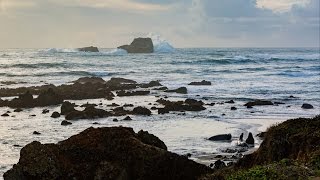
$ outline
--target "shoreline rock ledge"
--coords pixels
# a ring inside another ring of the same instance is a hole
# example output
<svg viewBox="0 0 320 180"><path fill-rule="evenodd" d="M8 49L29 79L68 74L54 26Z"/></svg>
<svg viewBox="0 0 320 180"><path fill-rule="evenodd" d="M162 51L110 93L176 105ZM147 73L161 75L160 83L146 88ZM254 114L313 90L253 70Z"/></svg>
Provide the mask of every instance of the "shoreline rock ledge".
<svg viewBox="0 0 320 180"><path fill-rule="evenodd" d="M132 128L118 127L92 128L91 127L78 134L56 144L45 144L35 141L22 148L19 161L15 166L4 174L4 180L19 179L113 179L183 179L185 180L198 179L201 175L214 172L208 167L190 160L186 157L177 155L166 150L166 146L161 140L145 131L140 131L139 133L135 133Z"/></svg>
<svg viewBox="0 0 320 180"><path fill-rule="evenodd" d="M151 38L143 38L139 37L141 38L135 38L131 44L129 45L123 45L118 47L118 49L122 49L127 51L129 53L152 53L154 52L154 48L153 43Z"/></svg>

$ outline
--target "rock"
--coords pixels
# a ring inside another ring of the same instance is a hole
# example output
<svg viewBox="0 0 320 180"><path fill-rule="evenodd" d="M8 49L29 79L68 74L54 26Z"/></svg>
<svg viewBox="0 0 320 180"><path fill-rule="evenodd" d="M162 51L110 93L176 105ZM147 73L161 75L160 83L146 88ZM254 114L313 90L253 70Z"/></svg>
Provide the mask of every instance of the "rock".
<svg viewBox="0 0 320 180"><path fill-rule="evenodd" d="M118 107L114 109L113 110L113 116L122 116L130 114L132 114L132 112L124 109L123 107Z"/></svg>
<svg viewBox="0 0 320 180"><path fill-rule="evenodd" d="M62 127L63 126L72 125L72 123L68 121L64 120L61 122Z"/></svg>
<svg viewBox="0 0 320 180"><path fill-rule="evenodd" d="M72 104L72 103L68 101L64 101L61 106L60 111L61 109L61 115L65 115L73 111L75 111L74 106L75 108L75 104Z"/></svg>
<svg viewBox="0 0 320 180"><path fill-rule="evenodd" d="M48 109L43 109L42 112L42 114L46 114L50 112Z"/></svg>
<svg viewBox="0 0 320 180"><path fill-rule="evenodd" d="M230 101L226 101L225 103L234 104L235 103L234 100L228 100Z"/></svg>
<svg viewBox="0 0 320 180"><path fill-rule="evenodd" d="M151 145L162 149L167 150L167 147L163 141L162 141L157 137L152 134L149 134L148 131L146 131L140 130L137 134L138 137L143 143Z"/></svg>
<svg viewBox="0 0 320 180"><path fill-rule="evenodd" d="M254 100L256 101L249 102L244 105L244 106L248 106L247 107L249 106L253 107L251 106L257 106L270 105L274 105L271 101L261 100Z"/></svg>
<svg viewBox="0 0 320 180"><path fill-rule="evenodd" d="M87 84L85 83L98 84L96 83L105 84L106 82L106 81L99 77L82 77L80 78L77 80L72 82L74 83L76 83Z"/></svg>
<svg viewBox="0 0 320 180"><path fill-rule="evenodd" d="M187 88L185 87L179 87L181 88L171 90L167 90L164 92L173 92L181 94L187 94Z"/></svg>
<svg viewBox="0 0 320 180"><path fill-rule="evenodd" d="M84 52L99 52L98 48L96 47L90 46L88 47L78 48L79 51Z"/></svg>
<svg viewBox="0 0 320 180"><path fill-rule="evenodd" d="M197 179L202 175L213 171L204 165L196 163L183 156L180 156L142 141L136 133L131 128L117 127L108 127L106 128L89 128L77 135L73 136L68 139L55 144L45 144L35 141L22 148L19 161L15 166L4 174L4 179L97 179L182 179L186 180Z"/></svg>
<svg viewBox="0 0 320 180"><path fill-rule="evenodd" d="M36 106L47 106L61 104L63 102L63 98L59 94L55 93L53 89L51 88L48 89L48 90L41 93L39 95L35 100Z"/></svg>
<svg viewBox="0 0 320 180"><path fill-rule="evenodd" d="M214 164L214 169L221 169L225 167L226 167L226 165L223 161L219 160L217 160Z"/></svg>
<svg viewBox="0 0 320 180"><path fill-rule="evenodd" d="M200 82L192 82L187 85L193 85L197 86L204 85L211 85L211 83L212 82L203 80Z"/></svg>
<svg viewBox="0 0 320 180"><path fill-rule="evenodd" d="M281 105L286 103L280 102L274 102L274 105Z"/></svg>
<svg viewBox="0 0 320 180"><path fill-rule="evenodd" d="M211 106L214 106L216 104L214 103L209 103L205 105Z"/></svg>
<svg viewBox="0 0 320 180"><path fill-rule="evenodd" d="M319 158L320 136L319 130L320 128L320 117L319 115L312 118L303 118L291 119L279 124L269 127L265 135L264 139L259 148L252 154L246 155L235 164L236 168L250 168L257 165L267 164L280 161L286 158L293 160L304 165L309 163L313 160L312 156L314 155ZM319 162L318 160L315 161Z"/></svg>
<svg viewBox="0 0 320 180"><path fill-rule="evenodd" d="M101 124L97 122L95 122L91 124L95 125L99 125Z"/></svg>
<svg viewBox="0 0 320 180"><path fill-rule="evenodd" d="M107 80L107 84L113 85L126 84L137 84L137 82L133 80L122 78L112 77L114 78L111 78L108 82Z"/></svg>
<svg viewBox="0 0 320 180"><path fill-rule="evenodd" d="M134 107L134 105L132 104L124 104L123 107Z"/></svg>
<svg viewBox="0 0 320 180"><path fill-rule="evenodd" d="M133 119L129 116L126 117L122 120L127 121L131 121Z"/></svg>
<svg viewBox="0 0 320 180"><path fill-rule="evenodd" d="M252 133L250 132L248 136L248 137L245 142L250 145L254 145L254 139Z"/></svg>
<svg viewBox="0 0 320 180"><path fill-rule="evenodd" d="M86 108L82 111L79 111L75 110L67 114L65 117L66 120L71 120L88 119L93 119L107 117L112 115L111 113L106 111L102 109L98 109L92 106L90 106Z"/></svg>
<svg viewBox="0 0 320 180"><path fill-rule="evenodd" d="M119 97L128 96L142 96L150 94L150 91L118 91L117 94Z"/></svg>
<svg viewBox="0 0 320 180"><path fill-rule="evenodd" d="M150 110L157 110L158 108L154 106L150 108L152 109Z"/></svg>
<svg viewBox="0 0 320 180"><path fill-rule="evenodd" d="M164 108L158 108L158 114L166 114L170 112L168 109Z"/></svg>
<svg viewBox="0 0 320 180"><path fill-rule="evenodd" d="M92 107L90 106L95 107L99 105L95 104L89 104L88 102L85 104L83 104L79 107L85 107L83 108Z"/></svg>
<svg viewBox="0 0 320 180"><path fill-rule="evenodd" d="M33 134L35 135L39 135L42 134L36 131L34 131Z"/></svg>
<svg viewBox="0 0 320 180"><path fill-rule="evenodd" d="M34 114L30 115L30 117L37 117L35 116L37 115Z"/></svg>
<svg viewBox="0 0 320 180"><path fill-rule="evenodd" d="M119 120L115 118L114 120L113 118L113 122L118 122Z"/></svg>
<svg viewBox="0 0 320 180"><path fill-rule="evenodd" d="M20 108L18 108L13 111L15 112L20 112L24 111Z"/></svg>
<svg viewBox="0 0 320 180"><path fill-rule="evenodd" d="M162 83L161 85L159 81L152 81L147 84L143 84L142 83L141 88L148 88L162 86Z"/></svg>
<svg viewBox="0 0 320 180"><path fill-rule="evenodd" d="M0 116L4 117L8 117L11 116L7 113L5 113Z"/></svg>
<svg viewBox="0 0 320 180"><path fill-rule="evenodd" d="M168 88L166 87L162 87L158 88L154 88L153 90L157 90L162 91L168 90Z"/></svg>
<svg viewBox="0 0 320 180"><path fill-rule="evenodd" d="M235 107L231 107L231 110L237 110L237 108Z"/></svg>
<svg viewBox="0 0 320 180"><path fill-rule="evenodd" d="M133 110L133 114L138 115L143 115L150 116L151 115L151 111L148 109L144 107L138 106L140 107L135 107Z"/></svg>
<svg viewBox="0 0 320 180"><path fill-rule="evenodd" d="M59 118L60 116L61 115L57 112L53 112L51 116L53 118Z"/></svg>
<svg viewBox="0 0 320 180"><path fill-rule="evenodd" d="M239 141L242 142L243 140L243 136L244 134L242 132L239 138Z"/></svg>
<svg viewBox="0 0 320 180"><path fill-rule="evenodd" d="M221 135L216 135L209 138L209 140L214 141L230 141L232 137L231 134L219 134Z"/></svg>
<svg viewBox="0 0 320 180"><path fill-rule="evenodd" d="M153 43L151 38L135 38L131 44L129 45L124 45L117 48L119 49L123 49L127 51L129 53L153 53L154 51Z"/></svg>
<svg viewBox="0 0 320 180"><path fill-rule="evenodd" d="M304 103L301 107L301 108L306 109L313 109L314 107L310 104Z"/></svg>

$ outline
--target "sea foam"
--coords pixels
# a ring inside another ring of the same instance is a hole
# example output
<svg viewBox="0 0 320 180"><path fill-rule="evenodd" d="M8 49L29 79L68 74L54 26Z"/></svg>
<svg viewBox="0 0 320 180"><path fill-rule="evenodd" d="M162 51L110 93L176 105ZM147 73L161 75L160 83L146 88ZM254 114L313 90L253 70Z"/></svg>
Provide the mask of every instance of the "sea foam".
<svg viewBox="0 0 320 180"><path fill-rule="evenodd" d="M171 53L175 51L175 48L168 42L159 35L152 33L150 33L146 36L152 39L154 47L154 51L157 53Z"/></svg>

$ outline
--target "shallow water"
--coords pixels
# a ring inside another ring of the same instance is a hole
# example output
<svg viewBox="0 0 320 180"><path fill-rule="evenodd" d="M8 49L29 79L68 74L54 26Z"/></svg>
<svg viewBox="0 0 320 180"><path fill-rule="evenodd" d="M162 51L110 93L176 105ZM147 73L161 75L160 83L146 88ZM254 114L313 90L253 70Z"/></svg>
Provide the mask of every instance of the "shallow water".
<svg viewBox="0 0 320 180"><path fill-rule="evenodd" d="M227 147L235 143L237 138L243 131L246 135L249 131L256 133L264 130L272 124L283 121L289 118L304 117L311 117L320 113L320 56L319 49L246 49L177 49L171 53L163 53L130 55L117 50L103 49L101 53L83 53L70 49L16 49L0 50L0 82L7 81L13 81L17 84L6 85L0 83L1 87L15 87L35 85L42 85L46 83L60 84L69 82L84 76L97 76L107 80L113 77L122 77L144 82L152 80L160 80L163 85L173 88L184 86L188 87L188 95L171 94L153 91L151 96L117 98L113 101L99 100L93 100L71 101L80 104L88 102L93 103L102 101L104 105L114 102L121 104L130 103L150 107L149 102L153 103L158 99L154 95L169 96L170 100L193 98L199 99L206 98L205 103L218 102L232 99L237 103L231 104L216 105L201 112L188 112L183 116L173 113L158 116L155 111L151 117L133 116L133 121L128 121L112 122L113 117L94 120L80 120L75 122L70 126L64 127L59 124L63 118L55 119L49 117L54 110L60 111L58 106L40 108L26 109L19 113L10 113L16 117L0 117L0 176L14 164L18 162L21 147L14 147L13 145L23 146L35 140L45 143L55 143L71 136L91 126L97 127L104 126L131 126L136 131L143 129L154 134L164 141L170 150L179 154L191 153L195 157L219 152L219 148ZM247 109L242 105L249 100L257 98L283 102L285 105L256 107L252 109ZM214 143L204 139L219 133L232 133L235 140L231 143ZM213 86L186 86L192 81L200 81L204 79L211 81ZM309 110L300 109L303 103L311 103L316 108ZM0 108L0 114L5 113L14 109L6 108ZM41 114L43 108L50 109L50 114ZM42 135L33 135L32 131L40 131ZM235 111L229 110L232 105L239 109ZM293 95L298 98L289 99L289 95ZM258 138L255 146L260 146ZM102 109L111 109L103 105ZM92 125L97 121L101 125ZM30 117L31 114L36 114L36 117ZM227 116L222 116L223 112Z"/></svg>

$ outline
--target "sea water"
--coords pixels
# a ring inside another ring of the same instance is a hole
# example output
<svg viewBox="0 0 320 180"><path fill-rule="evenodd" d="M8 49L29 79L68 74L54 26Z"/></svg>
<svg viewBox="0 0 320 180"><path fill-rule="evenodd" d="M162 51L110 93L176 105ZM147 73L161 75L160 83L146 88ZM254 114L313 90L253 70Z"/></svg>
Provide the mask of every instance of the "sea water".
<svg viewBox="0 0 320 180"><path fill-rule="evenodd" d="M133 127L136 132L142 129L154 134L165 142L169 150L179 154L191 153L195 159L200 156L219 152L219 149L233 145L229 143L218 143L205 140L210 136L223 133L232 133L235 141L241 133L258 132L263 131L272 124L278 123L290 118L305 117L311 117L319 113L320 107L320 57L319 48L190 48L184 49L174 48L167 42L159 39L155 44L155 54L128 54L124 50L112 49L100 49L100 53L88 53L80 52L74 49L0 49L0 88L13 88L25 86L35 86L47 84L53 84L58 85L71 82L81 77L90 76L100 77L107 80L113 77L119 77L131 79L143 83L153 80L158 80L164 85L171 89L183 86L188 87L188 95L183 95L153 91L150 96L116 98L110 102L104 99L73 101L78 104L87 103L103 103L102 109L110 110L105 104L117 103L121 105L131 103L137 106L141 105L150 108L158 98L154 96L169 96L170 100L182 100L186 98L193 98L201 100L207 103L218 103L233 99L236 104L217 104L201 112L187 112L185 116L174 113L159 116L155 110L151 117L133 116L133 121L127 122L123 121L117 122L112 121L113 117L93 120L82 120L76 121L70 126L64 127L59 124L64 118L53 119L49 117L53 111L60 111L59 106L27 109L19 113L10 113L15 117L0 117L0 176L19 160L19 153L22 147L15 147L14 145L23 146L35 140L44 143L55 143L76 134L89 127L122 126ZM242 105L253 99L264 99L286 103L278 106L264 106L248 109ZM212 81L212 86L188 86L189 82L203 80ZM302 103L311 103L315 109L306 110L301 108ZM6 107L0 108L0 114L14 110ZM50 109L50 114L41 113L44 108ZM32 131L39 131L42 135L33 135ZM238 110L230 111L231 106L236 106ZM256 147L259 146L260 140L256 139ZM33 113L37 117L30 117ZM292 95L297 98L288 98ZM94 121L100 123L94 125Z"/></svg>

